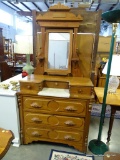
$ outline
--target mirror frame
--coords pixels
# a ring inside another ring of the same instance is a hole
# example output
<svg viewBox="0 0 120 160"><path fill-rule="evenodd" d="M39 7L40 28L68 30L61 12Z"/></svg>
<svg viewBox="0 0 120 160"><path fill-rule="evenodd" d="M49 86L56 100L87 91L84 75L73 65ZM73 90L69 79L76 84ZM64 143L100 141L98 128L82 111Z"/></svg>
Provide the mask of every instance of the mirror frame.
<svg viewBox="0 0 120 160"><path fill-rule="evenodd" d="M38 13L36 17L36 21L38 25L39 23L41 35L41 41L42 43L40 48L39 53L37 57L38 62L35 71L34 69L34 74L42 74L46 75L47 74L62 75L66 75L68 76L77 74L79 71L79 65L78 67L79 58L77 54L76 47L77 37L78 27L79 27L81 22L83 19L83 17L79 14L77 15L71 12L70 13L70 8L60 3L50 7L48 11L44 13ZM63 31L70 33L70 52L68 65L68 69L66 70L48 69L48 64L47 59L48 61L48 54L47 56L48 51L49 50L45 48L48 48L48 33L46 33L50 30L53 32L65 32Z"/></svg>
<svg viewBox="0 0 120 160"><path fill-rule="evenodd" d="M44 62L45 72L47 72L48 74L61 75L66 75L70 73L71 73L71 64L72 52L72 48L73 34L73 30L71 29L47 29L46 31L46 35L45 50L45 64ZM68 68L66 70L62 69L49 69L48 66L48 56L49 42L49 33L70 33L70 41L69 46L68 61Z"/></svg>

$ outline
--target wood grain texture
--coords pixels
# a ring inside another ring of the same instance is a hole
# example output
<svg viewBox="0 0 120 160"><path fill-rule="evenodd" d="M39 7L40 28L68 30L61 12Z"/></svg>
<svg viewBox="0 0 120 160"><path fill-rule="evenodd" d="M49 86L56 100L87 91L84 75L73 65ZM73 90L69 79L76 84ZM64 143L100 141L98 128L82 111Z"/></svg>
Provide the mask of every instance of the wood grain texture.
<svg viewBox="0 0 120 160"><path fill-rule="evenodd" d="M88 33L78 35L79 26L84 18L79 14L75 11L73 14L69 9L59 4L51 8L48 12L41 14L41 13L37 15L36 19L40 27L42 34L37 37L41 45L38 45L38 50L41 52L38 56L38 63L33 76L27 76L27 80L20 80L20 92L16 93L20 102L19 104L20 114L20 122L21 126L20 129L22 144L26 144L31 143L34 141L43 141L66 144L75 148L82 152L86 152L87 148L90 119L91 104L93 97L93 84L91 80L91 71L93 68L93 49L95 37L94 34L86 34ZM70 44L70 50L68 70L67 71L61 70L59 71L54 69L50 71L47 67L48 61L48 41L47 34L50 30L56 32L68 32L72 34ZM66 89L69 93L69 97L52 95L43 95L39 94L42 89L49 88L56 89L59 95L59 89ZM89 21L89 14L86 15L86 21ZM95 21L95 16L93 18ZM96 27L96 21L95 24Z"/></svg>
<svg viewBox="0 0 120 160"><path fill-rule="evenodd" d="M119 153L111 152L105 152L104 157L103 159L106 160L119 160L120 158L120 154Z"/></svg>
<svg viewBox="0 0 120 160"><path fill-rule="evenodd" d="M120 106L120 89L117 89L116 93L114 94L112 94L108 93L107 96L106 100L106 104ZM95 90L95 94L96 94L99 101L101 104L103 102L104 88L100 87L95 87L94 90Z"/></svg>
<svg viewBox="0 0 120 160"><path fill-rule="evenodd" d="M2 159L7 152L10 146L13 139L14 139L14 135L13 135L12 131L3 129L4 128L0 128L0 159Z"/></svg>

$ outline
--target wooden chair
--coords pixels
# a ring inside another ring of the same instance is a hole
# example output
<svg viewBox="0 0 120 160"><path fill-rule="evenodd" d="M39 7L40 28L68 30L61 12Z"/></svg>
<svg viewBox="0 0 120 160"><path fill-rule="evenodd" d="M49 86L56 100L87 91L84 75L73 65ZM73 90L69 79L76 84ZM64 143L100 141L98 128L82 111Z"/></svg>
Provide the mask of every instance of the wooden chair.
<svg viewBox="0 0 120 160"><path fill-rule="evenodd" d="M1 62L0 63L1 77L1 81L3 81L10 78L15 75L14 66L14 65L10 67L5 61L3 61Z"/></svg>
<svg viewBox="0 0 120 160"><path fill-rule="evenodd" d="M2 159L5 155L9 149L12 141L14 139L14 135L13 135L12 131L3 129L4 128L0 128L0 159Z"/></svg>
<svg viewBox="0 0 120 160"><path fill-rule="evenodd" d="M27 60L26 59L26 54L14 53L14 58L13 59L15 63L15 72L16 74L21 73L22 73L22 69L25 64ZM30 57L30 61L34 62L33 61L33 54L31 54Z"/></svg>
<svg viewBox="0 0 120 160"><path fill-rule="evenodd" d="M26 63L26 54L14 53L14 58L15 64L18 62ZM33 54L31 54L30 57L30 61L33 61Z"/></svg>
<svg viewBox="0 0 120 160"><path fill-rule="evenodd" d="M24 54L14 53L14 58L15 64L18 63L25 63L26 61L26 54Z"/></svg>
<svg viewBox="0 0 120 160"><path fill-rule="evenodd" d="M105 152L103 160L120 160L120 154L118 153L111 152L107 151L108 152Z"/></svg>

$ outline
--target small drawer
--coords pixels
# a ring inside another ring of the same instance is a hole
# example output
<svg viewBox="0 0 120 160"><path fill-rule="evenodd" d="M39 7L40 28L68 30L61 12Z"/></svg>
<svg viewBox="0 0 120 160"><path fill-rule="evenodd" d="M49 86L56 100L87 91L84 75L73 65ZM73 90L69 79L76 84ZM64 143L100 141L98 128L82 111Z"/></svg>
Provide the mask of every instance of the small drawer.
<svg viewBox="0 0 120 160"><path fill-rule="evenodd" d="M92 88L90 87L80 87L74 86L76 87L71 86L73 87L70 87L70 94L71 94L75 93L73 94L86 95L91 95Z"/></svg>
<svg viewBox="0 0 120 160"><path fill-rule="evenodd" d="M41 83L35 83L31 82L33 83L27 82L22 83L24 82L20 82L20 88L21 92L23 90L29 90L27 91L31 90L38 91L42 90L43 87Z"/></svg>
<svg viewBox="0 0 120 160"><path fill-rule="evenodd" d="M44 87L49 88L57 88L68 89L69 88L69 84L70 83L66 82L52 81L44 81L43 84L44 82Z"/></svg>

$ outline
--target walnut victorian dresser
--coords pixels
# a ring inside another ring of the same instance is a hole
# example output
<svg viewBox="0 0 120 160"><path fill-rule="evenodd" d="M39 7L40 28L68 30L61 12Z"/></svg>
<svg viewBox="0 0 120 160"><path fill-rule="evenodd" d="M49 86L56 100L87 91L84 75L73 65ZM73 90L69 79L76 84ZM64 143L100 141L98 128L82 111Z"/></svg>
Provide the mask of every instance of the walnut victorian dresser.
<svg viewBox="0 0 120 160"><path fill-rule="evenodd" d="M36 20L40 27L41 33L41 42L40 53L37 57L38 61L33 75L29 75L26 80L20 80L20 92L17 93L19 107L20 113L20 127L21 143L26 144L30 143L34 141L43 141L66 144L75 148L82 152L86 152L87 148L88 134L89 130L90 116L91 105L93 96L93 84L89 76L85 77L80 68L80 63L84 63L82 61L83 57L88 56L92 57L91 54L85 55L81 54L81 58L78 52L77 47L79 48L78 44L77 35L78 29L84 18L80 15L76 15L69 10L71 9L59 3L56 5L50 7L49 11L42 14L37 14ZM88 44L88 49L93 47L94 38L90 38L90 35L85 36L87 40L86 44ZM83 34L81 39L80 37L81 45L85 40L84 36ZM89 53L91 52L89 49Z"/></svg>

